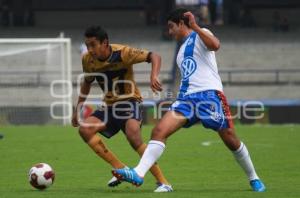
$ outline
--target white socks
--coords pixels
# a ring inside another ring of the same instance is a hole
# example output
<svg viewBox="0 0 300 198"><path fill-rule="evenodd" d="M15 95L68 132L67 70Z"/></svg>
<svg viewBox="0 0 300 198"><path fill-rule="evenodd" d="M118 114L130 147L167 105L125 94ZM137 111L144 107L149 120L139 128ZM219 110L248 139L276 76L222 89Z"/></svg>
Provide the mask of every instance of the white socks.
<svg viewBox="0 0 300 198"><path fill-rule="evenodd" d="M259 179L257 175L252 162L248 151L244 143L242 141L241 144L239 148L235 151L233 151L233 154L235 158L239 164L245 172L247 174L249 181L256 179Z"/></svg>
<svg viewBox="0 0 300 198"><path fill-rule="evenodd" d="M154 164L160 157L164 151L165 147L165 145L162 141L150 140L148 144L146 149L139 163L134 169L140 177L144 177L146 173ZM249 181L260 178L257 175L252 162L248 151L246 147L242 141L241 144L239 148L235 151L233 151L233 154L235 158L239 164L245 172L247 174Z"/></svg>
<svg viewBox="0 0 300 198"><path fill-rule="evenodd" d="M140 177L144 177L146 173L154 164L160 157L162 154L165 148L165 144L163 142L154 140L149 141L149 142L139 163L134 169Z"/></svg>

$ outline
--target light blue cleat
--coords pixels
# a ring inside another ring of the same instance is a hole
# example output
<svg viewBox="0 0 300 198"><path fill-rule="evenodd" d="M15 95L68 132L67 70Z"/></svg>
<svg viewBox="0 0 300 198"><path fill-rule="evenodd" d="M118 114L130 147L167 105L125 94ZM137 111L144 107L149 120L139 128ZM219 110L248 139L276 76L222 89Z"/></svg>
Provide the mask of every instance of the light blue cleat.
<svg viewBox="0 0 300 198"><path fill-rule="evenodd" d="M263 183L260 179L253 179L255 180L251 180L250 183L251 186L253 191L258 192L264 192L266 189L265 185Z"/></svg>
<svg viewBox="0 0 300 198"><path fill-rule="evenodd" d="M112 174L119 179L119 180L124 181L131 183L137 187L143 184L144 179L137 174L135 170L131 168L131 169L124 168L122 169L118 169L112 170Z"/></svg>

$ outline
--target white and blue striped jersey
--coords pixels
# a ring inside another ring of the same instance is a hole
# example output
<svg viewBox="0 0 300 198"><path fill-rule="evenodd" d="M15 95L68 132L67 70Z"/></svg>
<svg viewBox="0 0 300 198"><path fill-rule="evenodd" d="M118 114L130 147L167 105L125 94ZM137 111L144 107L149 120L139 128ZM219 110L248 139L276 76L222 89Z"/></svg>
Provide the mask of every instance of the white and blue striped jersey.
<svg viewBox="0 0 300 198"><path fill-rule="evenodd" d="M179 68L181 72L181 83L179 92L179 98L189 94L203 91L208 90L217 90L222 92L223 88L220 76L219 75L214 51L209 51L202 40L196 32L191 32L185 39L178 52L176 61ZM204 29L210 33L211 33L208 29Z"/></svg>

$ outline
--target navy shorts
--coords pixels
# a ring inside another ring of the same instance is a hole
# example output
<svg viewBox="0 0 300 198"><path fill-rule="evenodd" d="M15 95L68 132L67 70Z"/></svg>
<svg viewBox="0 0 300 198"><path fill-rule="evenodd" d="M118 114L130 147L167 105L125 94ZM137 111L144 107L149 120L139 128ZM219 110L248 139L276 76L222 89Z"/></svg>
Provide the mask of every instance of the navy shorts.
<svg viewBox="0 0 300 198"><path fill-rule="evenodd" d="M209 128L218 131L222 129L229 128L233 128L233 123L231 117L230 109L225 96L222 92L214 90L209 90L190 94L183 97L174 102L169 109L180 113L187 118L187 123L182 127L187 128L193 125L198 122L201 122L205 128Z"/></svg>
<svg viewBox="0 0 300 198"><path fill-rule="evenodd" d="M91 116L93 116L105 123L106 127L105 131L100 131L98 132L107 138L110 138L116 134L121 130L125 133L125 127L127 120L131 119L135 119L139 121L142 121L142 110L140 102L134 100L130 100L128 101L119 101L115 103L111 106L103 106L99 109L94 112Z"/></svg>

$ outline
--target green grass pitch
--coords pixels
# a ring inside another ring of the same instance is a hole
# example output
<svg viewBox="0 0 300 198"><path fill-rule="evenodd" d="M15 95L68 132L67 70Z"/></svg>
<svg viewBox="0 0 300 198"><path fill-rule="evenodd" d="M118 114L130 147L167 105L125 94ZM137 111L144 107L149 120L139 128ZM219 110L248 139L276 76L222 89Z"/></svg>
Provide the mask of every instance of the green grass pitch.
<svg viewBox="0 0 300 198"><path fill-rule="evenodd" d="M124 198L147 197L170 197L174 198L189 197L201 198L208 197L216 198L233 197L241 198L246 197L285 197L300 197L300 125L294 125L272 126L268 125L236 126L239 137L245 142L250 152L258 173L265 183L267 188L266 193L257 193L251 192L246 177L229 152L214 132L204 129L199 125L189 129L182 129L168 140L167 148L159 163L165 174L174 187L174 193L154 194L155 181L149 172L146 177L144 185L138 188L126 183L112 189L106 186L107 181L111 178L111 167L96 156L80 138L76 129L71 127L43 126L0 127L0 133L4 135L4 139L0 139L0 198L31 197L55 197L59 198L72 197L104 197L120 197ZM31 166L39 162L47 162L55 169L56 179L53 186L44 191L39 191L32 188L27 180L27 173ZM105 141L108 145L119 157L122 161L130 166L136 165L138 161L138 156L130 147L123 134L120 133L113 138ZM152 126L144 126L142 130L144 139L148 140Z"/></svg>

